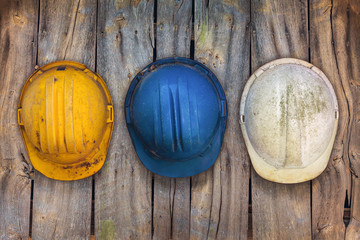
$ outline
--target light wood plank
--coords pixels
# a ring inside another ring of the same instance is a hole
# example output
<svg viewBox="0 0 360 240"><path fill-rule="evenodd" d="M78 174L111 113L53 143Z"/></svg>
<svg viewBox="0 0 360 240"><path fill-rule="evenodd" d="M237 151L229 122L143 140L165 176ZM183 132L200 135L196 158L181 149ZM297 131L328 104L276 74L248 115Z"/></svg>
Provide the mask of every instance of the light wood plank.
<svg viewBox="0 0 360 240"><path fill-rule="evenodd" d="M77 61L86 65L93 71L95 66L95 45L96 37L95 33L96 25L96 0L72 1L51 1L41 0L40 7L39 41L38 52L38 65L43 65L56 60L70 60ZM34 184L33 217L33 239L90 239L91 207L91 177L81 180L69 182L56 181L45 177L40 173L36 171Z"/></svg>
<svg viewBox="0 0 360 240"><path fill-rule="evenodd" d="M252 178L252 209L253 235L254 239L311 239L311 220L310 197L310 182L292 185L288 185L270 182L262 178L252 169L251 180ZM296 1L294 0L286 1L279 1L260 0L252 2L252 72L267 62L282 57L293 57L308 60L308 31L307 0Z"/></svg>
<svg viewBox="0 0 360 240"><path fill-rule="evenodd" d="M158 0L157 5L157 27L156 36L157 34L156 51L157 57L158 59L175 56L180 57L190 57L190 50L192 15L192 0L176 0L170 1L162 0Z"/></svg>
<svg viewBox="0 0 360 240"><path fill-rule="evenodd" d="M190 223L190 177L186 178L169 178L154 174L154 199L153 222L154 229L153 236L154 239L189 239ZM157 3L157 10L156 53L157 59L175 56L180 57L190 57L191 25L192 17L191 13L192 7L192 0L171 1L165 0L159 0Z"/></svg>
<svg viewBox="0 0 360 240"><path fill-rule="evenodd" d="M203 63L217 75L224 89L227 98L228 112L227 127L221 152L214 166L208 170L192 178L191 213L191 230L190 235L191 239L246 239L248 224L249 170L249 160L240 129L239 120L239 105L241 92L246 81L249 76L250 44L249 38L250 2L245 0L233 1L208 1L196 0L195 5L195 59Z"/></svg>
<svg viewBox="0 0 360 240"><path fill-rule="evenodd" d="M0 102L0 199L0 239L26 239L29 237L30 203L30 198L32 170L21 136L17 122L17 107L23 85L28 77L34 69L35 62L38 10L36 0L24 1L9 1L0 1Z"/></svg>
<svg viewBox="0 0 360 240"><path fill-rule="evenodd" d="M352 107L352 101L349 86L349 80L345 70L353 62L346 63L346 58L341 58L345 49L344 47L347 41L345 32L347 23L345 22L346 14L341 8L341 1L325 1L311 0L310 11L310 39L311 61L314 65L322 69L325 74L327 75L335 90L339 105L339 122L337 135L327 168L321 176L313 180L312 195L312 233L314 239L344 239L345 235L345 226L343 222L344 206L346 191L350 194L351 185L350 181L349 162L348 150L350 133L349 122L352 117L349 111Z"/></svg>
<svg viewBox="0 0 360 240"><path fill-rule="evenodd" d="M154 2L145 0L135 1L120 1L111 0L99 2L98 22L97 59L97 72L102 75L107 84L113 100L115 117L113 134L106 162L101 171L97 174L95 182L95 234L97 239L150 239L152 231L151 227L152 223L151 208L152 174L142 165L135 152L126 126L123 110L126 93L133 78L143 67L152 62L154 42L153 34L153 14Z"/></svg>

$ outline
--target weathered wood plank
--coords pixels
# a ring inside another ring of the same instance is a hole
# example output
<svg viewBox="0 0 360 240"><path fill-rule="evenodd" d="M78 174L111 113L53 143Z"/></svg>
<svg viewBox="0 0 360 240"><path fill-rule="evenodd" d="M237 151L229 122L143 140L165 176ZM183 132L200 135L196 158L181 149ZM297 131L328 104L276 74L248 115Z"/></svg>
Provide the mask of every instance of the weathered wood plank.
<svg viewBox="0 0 360 240"><path fill-rule="evenodd" d="M352 194L351 203L352 201L351 211L350 222L346 229L346 233L345 238L347 240L359 240L360 238L360 189L360 181L358 175L355 174L360 172L357 172L353 174L352 181ZM359 165L358 162L359 162L357 157L357 164L355 165ZM359 149L358 145L357 147L357 151ZM357 131L359 135L359 131L357 130ZM358 166L357 167L359 170Z"/></svg>
<svg viewBox="0 0 360 240"><path fill-rule="evenodd" d="M269 61L283 57L293 57L308 60L308 17L307 12L308 8L306 0L297 1L293 0L287 1L280 1L258 0L252 2L252 71L254 71L262 65ZM263 179L252 169L251 180L252 178L252 191L253 235L254 239L311 239L311 220L310 197L310 182L293 185L289 185L274 183Z"/></svg>
<svg viewBox="0 0 360 240"><path fill-rule="evenodd" d="M350 173L352 177L351 187L348 191L349 199L351 199L351 215L350 222L346 229L345 239L350 240L360 239L360 182L359 178L360 174L360 60L360 2L352 0L342 1L338 1L333 2L333 15L334 45L335 50L339 64L339 72L341 77L349 113L349 125L347 131L348 136L347 140L348 148L345 147L345 155L349 157Z"/></svg>
<svg viewBox="0 0 360 240"><path fill-rule="evenodd" d="M157 30L156 32L157 36L156 49L157 59L174 56L181 57L190 57L191 26L192 16L192 0L173 0L175 1L158 0L157 5Z"/></svg>
<svg viewBox="0 0 360 240"><path fill-rule="evenodd" d="M217 75L224 89L227 98L228 110L227 128L221 152L214 166L208 170L192 178L191 213L191 224L190 239L247 239L248 220L249 162L246 149L241 134L239 122L239 106L241 91L249 75L250 34L248 25L250 20L250 2L245 0L233 1L210 1L196 0L195 5L195 59L205 64Z"/></svg>
<svg viewBox="0 0 360 240"><path fill-rule="evenodd" d="M267 181L258 176L256 172L252 169L252 191L253 237L255 239L311 239L311 222L310 199L310 187L308 182L295 185L290 185L278 184Z"/></svg>
<svg viewBox="0 0 360 240"><path fill-rule="evenodd" d="M347 23L343 22L346 18L346 13L341 10L342 1L320 0L311 0L310 11L310 40L311 62L322 70L327 75L335 90L338 99L339 107L339 123L337 135L327 168L321 176L313 180L312 197L312 233L314 239L344 239L345 235L345 227L343 222L344 206L346 191L350 192L349 156L348 152L350 132L349 123L352 118L349 112L352 107L352 101L349 86L349 79L346 72L347 67L352 66L352 62L346 63L347 57L341 59L340 55L345 54L347 37L345 33ZM328 208L328 212L323 210Z"/></svg>
<svg viewBox="0 0 360 240"><path fill-rule="evenodd" d="M40 18L39 33L38 56L38 65L43 65L56 60L71 60L80 62L86 65L93 70L95 66L95 47L96 37L95 33L96 25L96 0L72 1L50 1L40 0ZM91 177L86 179L76 181L68 182L57 181L47 178L40 173L36 171L34 183L33 216L33 224L32 233L33 239L90 239L91 210Z"/></svg>
<svg viewBox="0 0 360 240"><path fill-rule="evenodd" d="M164 177L154 174L154 182L153 225L154 229L153 236L154 239L188 239L190 232L190 177L186 178L179 178L175 179ZM191 25L192 17L191 13L192 9L192 0L171 1L165 0L158 0L157 7L156 55L158 59L174 56L181 57L190 57Z"/></svg>
<svg viewBox="0 0 360 240"><path fill-rule="evenodd" d="M1 108L0 115L0 224L0 239L27 239L29 235L30 193L31 189L30 178L32 169L23 143L17 122L17 106L22 88L28 76L32 73L36 58L36 49L38 9L36 0L26 1L9 1L0 1L0 104Z"/></svg>
<svg viewBox="0 0 360 240"><path fill-rule="evenodd" d="M351 0L347 1L338 1L333 2L333 19L334 47L339 64L338 65L340 75L348 107L349 113L346 143L344 147L344 153L349 159L350 174L346 171L347 174L352 175L351 189L348 188L349 199L351 199L351 215L350 222L346 229L345 239L350 240L360 239L360 182L359 178L360 174L360 63L359 59L360 55L360 2ZM340 210L342 205L338 206Z"/></svg>
<svg viewBox="0 0 360 240"><path fill-rule="evenodd" d="M358 177L360 173L360 125L359 121L360 117L360 88L359 75L360 65L358 59L360 55L360 3L351 1L335 1L329 2L334 5L325 6L321 4L315 5L316 9L315 13L319 14L322 8L326 12L325 16L314 18L319 22L318 27L327 27L327 30L319 31L315 30L316 33L328 36L330 35L331 42L327 41L327 48L317 48L322 50L322 55L319 61L323 60L322 64L327 65L325 57L327 54L334 65L335 69L327 68L327 71L333 70L335 78L332 80L337 81L336 88L340 94L338 94L338 98L341 105L346 110L339 114L343 122L339 127L338 141L337 146L339 153L333 152L335 157L342 155L342 163L336 164L337 159L334 159L336 162L329 166L330 175L332 170L336 176L328 184L333 181L339 184L332 187L325 188L323 195L318 194L322 199L318 204L334 204L330 208L336 210L329 213L323 213L319 214L320 209L316 209L316 215L318 218L317 226L313 226L313 229L317 230L315 237L321 239L325 238L330 239L336 237L343 238L344 234L344 228L342 217L344 196L344 191L348 191L349 199L351 199L351 218L350 223L346 230L346 239L360 239L360 187ZM328 193L336 190L338 196L334 199L328 199L334 197ZM347 179L352 175L352 183Z"/></svg>
<svg viewBox="0 0 360 240"><path fill-rule="evenodd" d="M125 97L132 78L144 67L153 61L153 14L154 2L145 0L135 1L118 1L111 0L99 2L98 11L97 69L107 84L113 100L115 117L113 135L105 164L95 179L95 234L98 239L150 239L152 232L151 227L152 223L151 212L152 174L142 165L135 152L128 133L123 112Z"/></svg>
<svg viewBox="0 0 360 240"><path fill-rule="evenodd" d="M352 98L351 105L349 100L349 107L351 119L350 123L349 150L348 154L350 162L350 169L352 178L351 193L351 215L350 222L346 230L346 240L360 240L360 157L360 60L360 1L348 0L350 1L340 1L341 9L341 16L336 23L341 21L346 26L335 26L340 33L341 41L337 49L345 49L345 51L340 51L339 59L343 64L339 71L343 74L347 74L343 77L349 81L351 94L347 90L346 94L348 99ZM338 44L339 40L336 39L335 43Z"/></svg>
<svg viewBox="0 0 360 240"><path fill-rule="evenodd" d="M189 178L183 178L169 179L156 175L154 175L154 203L153 222L154 228L153 239L188 239L190 232L190 182Z"/></svg>

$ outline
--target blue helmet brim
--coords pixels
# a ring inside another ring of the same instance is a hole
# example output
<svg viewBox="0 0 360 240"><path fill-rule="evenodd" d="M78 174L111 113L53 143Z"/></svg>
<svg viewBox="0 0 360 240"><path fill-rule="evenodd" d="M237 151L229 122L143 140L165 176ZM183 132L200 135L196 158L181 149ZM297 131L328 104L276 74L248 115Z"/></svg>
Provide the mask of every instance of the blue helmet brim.
<svg viewBox="0 0 360 240"><path fill-rule="evenodd" d="M147 150L135 132L132 126L128 126L129 132L134 146L137 154L139 158L145 167L151 171L159 175L175 178L182 177L187 177L195 175L204 171L211 167L215 162L220 152L222 143L222 139L224 134L225 122L222 118L219 128L215 134L213 139L209 146L202 155L193 158L186 161L172 161L164 159L159 158Z"/></svg>

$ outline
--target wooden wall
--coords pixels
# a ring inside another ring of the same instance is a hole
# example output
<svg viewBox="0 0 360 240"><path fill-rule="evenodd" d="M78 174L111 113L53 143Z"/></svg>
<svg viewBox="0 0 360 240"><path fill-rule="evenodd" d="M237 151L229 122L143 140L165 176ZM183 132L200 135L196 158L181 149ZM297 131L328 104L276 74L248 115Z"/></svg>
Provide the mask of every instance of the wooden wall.
<svg viewBox="0 0 360 240"><path fill-rule="evenodd" d="M360 239L360 2L356 0L124 0L65 0L0 0L0 240L17 239L150 239L342 239L350 240ZM321 176L309 182L292 185L276 184L260 178L251 167L239 126L239 105L242 89L251 73L264 63L282 57L294 57L308 61L323 70L333 85L339 101L340 115L339 128L333 151L327 168ZM153 174L142 165L136 155L126 128L122 109L129 84L138 71L154 60L171 56L181 56L195 59L203 63L217 75L227 95L228 107L228 122L221 153L213 167L206 171L190 178L171 179ZM33 169L23 144L17 122L17 106L22 87L35 66L66 59L83 63L103 77L114 100L115 122L113 135L106 162L102 170L93 177L73 182L62 182L49 179ZM350 210L350 218L344 225L344 206Z"/></svg>

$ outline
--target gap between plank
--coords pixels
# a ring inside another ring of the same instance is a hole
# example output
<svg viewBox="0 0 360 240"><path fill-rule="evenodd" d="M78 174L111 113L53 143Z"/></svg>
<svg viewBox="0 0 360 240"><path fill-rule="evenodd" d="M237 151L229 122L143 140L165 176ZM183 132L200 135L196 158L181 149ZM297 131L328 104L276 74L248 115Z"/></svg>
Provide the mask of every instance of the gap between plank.
<svg viewBox="0 0 360 240"><path fill-rule="evenodd" d="M90 236L91 239L95 239L95 175L93 175L92 178L92 182L91 205L91 209ZM98 12L99 6L99 0L97 0L96 3L95 23L95 56L94 71L97 72L97 59L98 53L97 54L98 47L97 49L98 39L98 18L99 10Z"/></svg>
<svg viewBox="0 0 360 240"><path fill-rule="evenodd" d="M195 13L194 15L195 9L195 0L192 0L192 8L191 13L192 17L191 26L191 33L190 50L190 59L194 60L195 48L195 41L194 43L195 35ZM190 202L191 200L191 187L190 189ZM191 180L190 181L191 183Z"/></svg>
<svg viewBox="0 0 360 240"><path fill-rule="evenodd" d="M346 192L344 204L344 208L343 221L345 225L346 228L349 225L350 221L350 216L351 206L348 196L348 190L346 190Z"/></svg>
<svg viewBox="0 0 360 240"><path fill-rule="evenodd" d="M308 33L307 39L308 49L308 62L311 62L311 57L310 40L311 35L310 28L310 0L307 0L307 11L308 17L307 15ZM313 197L313 192L312 185L313 187L313 182L311 179L309 184L310 186L310 233L312 237L313 235L313 211L312 207Z"/></svg>
<svg viewBox="0 0 360 240"><path fill-rule="evenodd" d="M248 239L252 239L253 238L253 234L252 213L252 192L251 183L252 185L251 178L251 163L250 164L249 173L249 177L248 188L249 190L248 195L249 193L248 200L248 222L247 237ZM251 76L252 72L252 0L251 0L249 4L249 13L250 11L249 18L249 22L247 26L248 27L249 35L249 76ZM250 163L252 161L249 159Z"/></svg>
<svg viewBox="0 0 360 240"><path fill-rule="evenodd" d="M191 16L191 22L190 47L190 59L194 60L195 48L195 13L194 15L195 9L195 0L192 0L191 5L192 3ZM190 200L189 207L189 239L191 235L191 216L192 218L191 212L192 194L192 177L190 177L189 196L189 202Z"/></svg>
<svg viewBox="0 0 360 240"><path fill-rule="evenodd" d="M35 180L31 179L31 188L30 201L30 205L29 224L29 238L33 237L32 236L32 229L33 211L33 199L34 185L34 181ZM37 22L36 39L36 47L35 60L35 64L38 65L38 45L39 39L40 21L40 11L41 5L40 7L40 2L42 1L38 0ZM36 173L34 169L34 171L34 176Z"/></svg>
<svg viewBox="0 0 360 240"><path fill-rule="evenodd" d="M92 195L91 200L91 222L90 231L90 235L95 235L95 178L93 175L92 180L92 192L91 197Z"/></svg>
<svg viewBox="0 0 360 240"><path fill-rule="evenodd" d="M95 62L94 71L97 72L97 55L98 55L97 51L98 47L97 48L98 41L97 43L98 37L98 17L99 11L98 13L99 6L98 8L99 4L99 0L97 0L96 3L96 12L95 19L96 17L95 22Z"/></svg>
<svg viewBox="0 0 360 240"><path fill-rule="evenodd" d="M156 47L157 41L157 0L154 0L153 19L153 35L154 42L153 49L153 62L155 62L157 57ZM152 181L151 204L151 236L153 240L154 232L154 191L155 177L153 172L152 174Z"/></svg>
<svg viewBox="0 0 360 240"><path fill-rule="evenodd" d="M29 223L29 236L31 239L32 235L32 227L33 211L33 200L34 180L31 180L31 187L30 202L30 208Z"/></svg>
<svg viewBox="0 0 360 240"><path fill-rule="evenodd" d="M153 54L153 61L156 61L157 57L156 49L157 39L157 0L154 0L154 4L153 17L154 35L153 40L154 38Z"/></svg>
<svg viewBox="0 0 360 240"><path fill-rule="evenodd" d="M35 59L36 57L35 62L37 66L38 64L38 48L39 38L40 22L40 5L41 0L38 0L38 12L37 27L36 36L37 34L36 39L36 54Z"/></svg>

